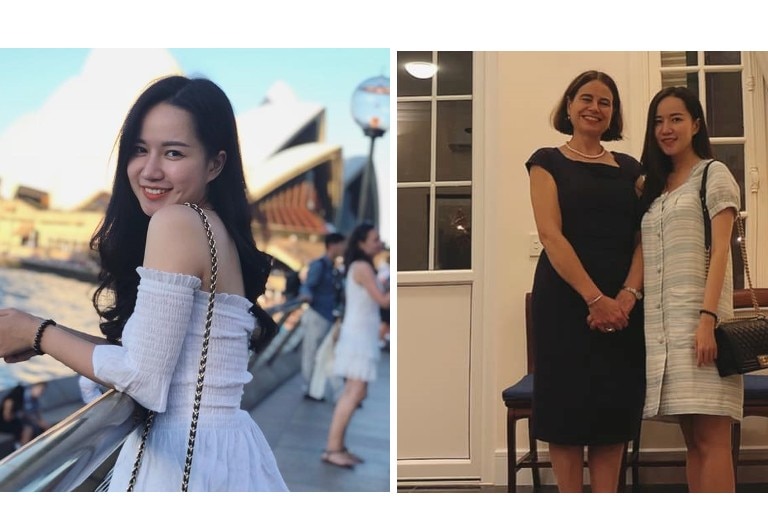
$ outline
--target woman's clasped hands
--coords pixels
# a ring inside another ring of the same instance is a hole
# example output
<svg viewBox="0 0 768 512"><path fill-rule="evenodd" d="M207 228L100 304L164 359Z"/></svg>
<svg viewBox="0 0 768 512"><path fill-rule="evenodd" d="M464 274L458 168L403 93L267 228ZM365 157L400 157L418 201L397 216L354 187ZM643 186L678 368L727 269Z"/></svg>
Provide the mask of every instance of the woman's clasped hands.
<svg viewBox="0 0 768 512"><path fill-rule="evenodd" d="M622 330L628 326L629 314L634 304L635 298L629 294L624 294L620 293L615 299L604 296L589 306L589 313L587 317L587 322L590 328L605 333L611 333Z"/></svg>

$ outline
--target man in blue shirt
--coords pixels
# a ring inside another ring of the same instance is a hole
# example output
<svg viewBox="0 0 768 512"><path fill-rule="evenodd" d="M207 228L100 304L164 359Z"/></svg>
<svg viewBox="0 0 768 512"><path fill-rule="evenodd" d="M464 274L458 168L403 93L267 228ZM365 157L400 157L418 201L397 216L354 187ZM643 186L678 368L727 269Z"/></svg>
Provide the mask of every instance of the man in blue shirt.
<svg viewBox="0 0 768 512"><path fill-rule="evenodd" d="M324 371L315 365L315 358L318 347L330 330L339 311L341 294L343 289L343 282L341 273L336 267L336 259L343 255L345 247L345 239L343 235L336 233L331 233L325 236L326 254L310 263L306 279L302 285L299 294L301 298L309 302L309 306L302 315L301 322L304 333L302 344L302 362L301 366L305 389L305 397L310 399L323 400L324 396L313 396L308 393L310 382L315 371Z"/></svg>

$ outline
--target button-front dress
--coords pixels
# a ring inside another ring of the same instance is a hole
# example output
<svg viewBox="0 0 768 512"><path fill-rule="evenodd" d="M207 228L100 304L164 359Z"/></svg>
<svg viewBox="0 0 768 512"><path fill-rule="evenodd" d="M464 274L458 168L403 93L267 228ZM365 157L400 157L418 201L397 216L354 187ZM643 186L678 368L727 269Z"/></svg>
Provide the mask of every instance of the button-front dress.
<svg viewBox="0 0 768 512"><path fill-rule="evenodd" d="M706 258L704 246L704 225L699 192L706 159L695 166L686 182L670 192L661 194L652 204L642 220L644 267L647 388L643 417L648 418L659 417L672 420L671 416L690 414L723 415L740 421L742 417L743 384L741 376L720 377L714 364L698 367L695 349L695 335L702 307L706 277ZM708 171L706 200L711 218L727 208L739 209L739 188L730 171L722 162L714 161ZM720 319L732 318L732 264L729 256L717 313Z"/></svg>

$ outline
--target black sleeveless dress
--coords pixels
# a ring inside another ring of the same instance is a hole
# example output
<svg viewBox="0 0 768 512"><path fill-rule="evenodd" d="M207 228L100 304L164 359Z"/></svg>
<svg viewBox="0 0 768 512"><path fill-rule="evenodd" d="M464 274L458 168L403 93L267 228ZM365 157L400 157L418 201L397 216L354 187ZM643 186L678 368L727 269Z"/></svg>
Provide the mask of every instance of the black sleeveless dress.
<svg viewBox="0 0 768 512"><path fill-rule="evenodd" d="M640 427L645 389L645 356L642 301L638 301L631 313L628 327L613 334L590 330L586 321L589 311L582 297L558 275L544 251L537 262L532 292L532 311L535 342L534 392L532 426L535 437L543 441L567 445L594 445L622 443L633 438ZM586 271L605 296L615 297L623 284L630 266L641 216L639 200L635 191L635 183L641 172L640 164L627 154L612 153L619 167L595 162L582 162L569 159L557 148L541 148L525 163L528 170L536 164L548 171L556 182L564 235L572 245Z"/></svg>

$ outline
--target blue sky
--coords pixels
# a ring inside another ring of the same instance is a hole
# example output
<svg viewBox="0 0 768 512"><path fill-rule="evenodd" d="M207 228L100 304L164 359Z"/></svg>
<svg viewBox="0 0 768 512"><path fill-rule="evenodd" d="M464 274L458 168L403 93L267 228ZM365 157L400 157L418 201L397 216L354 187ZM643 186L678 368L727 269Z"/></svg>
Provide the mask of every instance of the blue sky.
<svg viewBox="0 0 768 512"><path fill-rule="evenodd" d="M260 104L269 88L278 80L287 83L300 100L322 104L326 108L327 142L341 145L344 157L366 155L370 144L350 114L350 101L355 88L366 79L379 75L390 76L390 49L365 49L351 48L329 49L262 49L246 48L238 49L184 48L167 50L183 74L202 75L216 82L226 92L238 115ZM113 72L104 65L103 54L114 55L114 61L127 60L122 69L142 69L142 59L155 57L145 53L153 50L103 50L98 72L86 73L83 69L89 61L91 49L17 49L1 48L0 56L0 149L4 135L8 136L25 117L45 110L45 105L63 92L78 75L109 74ZM389 175L389 132L377 143L374 159L381 190L390 187L381 181ZM93 104L109 102L115 87L101 87ZM388 234L388 210L382 209L382 237ZM37 139L35 151L45 151L50 141ZM7 181L8 170L3 168L0 154L0 179ZM146 68L159 69L160 64L147 62ZM112 126L102 126L100 132L113 130ZM89 145L88 137L77 145ZM109 134L112 139L117 135L116 131ZM137 94L141 87L131 89ZM6 196L8 190L0 190ZM19 144L14 137L14 146Z"/></svg>
<svg viewBox="0 0 768 512"><path fill-rule="evenodd" d="M330 124L335 121L337 129L342 130L345 121L351 121L349 114L350 99L355 87L366 78L379 75L389 75L389 49L238 49L184 48L170 50L185 74L202 74L219 84L228 95L237 113L257 105L271 84L278 78L288 82L301 99L323 103L329 110L329 130L334 126ZM0 134L16 118L27 111L39 107L61 82L79 72L91 49L31 49L0 49L0 68L3 77L0 81Z"/></svg>

